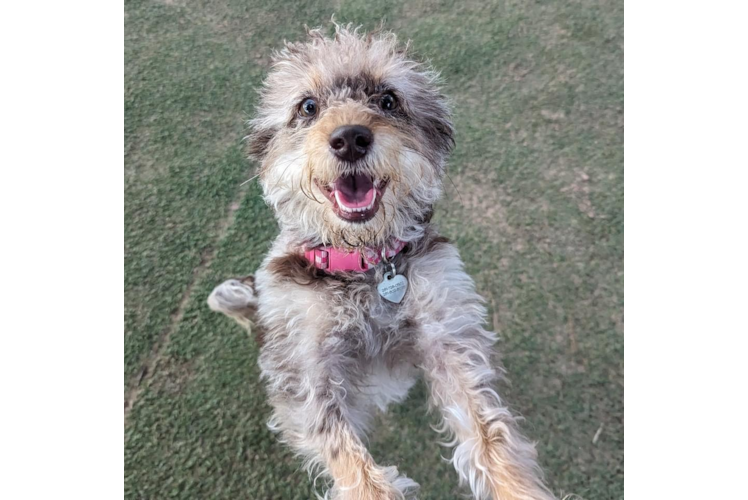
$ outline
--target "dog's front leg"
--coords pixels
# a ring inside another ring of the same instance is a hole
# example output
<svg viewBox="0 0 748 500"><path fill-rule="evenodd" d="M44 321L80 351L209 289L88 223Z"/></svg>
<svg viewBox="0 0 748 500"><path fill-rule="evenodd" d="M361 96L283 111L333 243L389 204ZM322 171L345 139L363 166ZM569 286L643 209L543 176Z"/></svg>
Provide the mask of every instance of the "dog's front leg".
<svg viewBox="0 0 748 500"><path fill-rule="evenodd" d="M348 348L340 338L330 337L315 349L307 349L289 364L289 347L280 342L274 343L272 339L263 349L260 360L263 376L267 381L271 404L275 410L269 424L271 428L282 433L282 438L307 460L310 472L318 467L335 482L325 497L337 500L380 500L403 499L417 488L417 484L406 477L399 475L396 467L380 467L374 461L360 437L363 425L362 412L353 407L349 394L356 389L349 382L351 360L344 353Z"/></svg>
<svg viewBox="0 0 748 500"><path fill-rule="evenodd" d="M430 250L421 256L414 255L410 268L412 322L418 330L417 341L421 367L430 390L431 402L443 416L443 430L452 433L456 446L452 461L462 480L469 484L476 498L499 500L552 500L555 496L543 485L534 447L518 431L514 418L493 388L497 376L491 362L495 334L484 329L486 313L471 277L465 272L455 246L432 239Z"/></svg>
<svg viewBox="0 0 748 500"><path fill-rule="evenodd" d="M406 478L398 476L398 470L394 467L380 467L375 464L368 451L360 439L345 422L333 418L331 423L334 427L326 431L324 436L320 436L317 446L321 457L327 465L330 475L334 481L334 487L331 492L330 496L335 499L346 500L385 500L404 499L407 492L414 490L415 484Z"/></svg>
<svg viewBox="0 0 748 500"><path fill-rule="evenodd" d="M477 303L449 309L443 321L424 325L420 345L423 356L423 368L430 390L432 403L442 413L444 430L452 433L456 445L452 461L462 480L469 483L475 498L501 500L549 500L555 497L543 484L540 471L536 463L534 446L519 433L513 417L491 385L496 376L490 360L494 335L482 329L482 307Z"/></svg>
<svg viewBox="0 0 748 500"><path fill-rule="evenodd" d="M249 328L256 312L257 304L257 296L254 284L255 280L254 276L250 275L242 278L230 279L217 286L212 292L208 298L208 305L212 310L223 313L232 318L245 328Z"/></svg>

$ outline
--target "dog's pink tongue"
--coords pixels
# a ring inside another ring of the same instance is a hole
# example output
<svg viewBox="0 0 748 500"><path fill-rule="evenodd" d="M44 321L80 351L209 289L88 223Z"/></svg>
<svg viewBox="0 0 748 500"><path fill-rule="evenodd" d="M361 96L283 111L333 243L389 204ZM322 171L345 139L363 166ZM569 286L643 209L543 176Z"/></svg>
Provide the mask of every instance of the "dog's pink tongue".
<svg viewBox="0 0 748 500"><path fill-rule="evenodd" d="M372 179L368 176L361 174L352 174L354 175L343 176L337 179L334 184L338 202L343 204L348 208L359 208L369 206L373 200L375 193L375 189Z"/></svg>

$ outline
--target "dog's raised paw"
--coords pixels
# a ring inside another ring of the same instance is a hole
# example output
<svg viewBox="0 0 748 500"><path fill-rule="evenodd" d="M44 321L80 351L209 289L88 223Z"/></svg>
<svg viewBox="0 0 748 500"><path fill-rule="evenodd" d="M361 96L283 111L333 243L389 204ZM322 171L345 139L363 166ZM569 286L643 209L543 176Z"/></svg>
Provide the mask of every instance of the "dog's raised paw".
<svg viewBox="0 0 748 500"><path fill-rule="evenodd" d="M257 302L257 297L254 288L254 276L247 276L247 277L236 279L230 279L220 284L213 290L208 298L207 303L212 310L223 313L235 319L244 325L251 320L256 310Z"/></svg>

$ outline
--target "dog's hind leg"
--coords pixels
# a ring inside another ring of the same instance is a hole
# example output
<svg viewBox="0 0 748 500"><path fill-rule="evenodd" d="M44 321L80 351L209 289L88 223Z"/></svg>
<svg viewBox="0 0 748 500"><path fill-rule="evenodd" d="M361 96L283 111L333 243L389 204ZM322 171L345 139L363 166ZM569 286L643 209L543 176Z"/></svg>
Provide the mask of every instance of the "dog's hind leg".
<svg viewBox="0 0 748 500"><path fill-rule="evenodd" d="M254 277L250 275L243 278L234 279L230 279L224 282L215 288L210 295L207 302L210 308L215 311L221 312L234 319L242 326L249 328L257 308L257 297L254 285Z"/></svg>

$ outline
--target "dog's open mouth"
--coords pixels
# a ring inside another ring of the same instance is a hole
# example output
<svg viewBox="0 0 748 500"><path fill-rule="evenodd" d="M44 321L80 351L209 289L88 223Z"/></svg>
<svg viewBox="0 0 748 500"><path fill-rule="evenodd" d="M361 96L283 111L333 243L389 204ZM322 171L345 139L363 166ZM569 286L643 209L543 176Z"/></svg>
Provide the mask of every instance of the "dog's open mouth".
<svg viewBox="0 0 748 500"><path fill-rule="evenodd" d="M381 198L388 183L387 179L378 180L360 172L339 177L333 184L325 185L316 181L318 187L330 200L335 214L342 219L351 222L365 222L373 218L379 208Z"/></svg>

